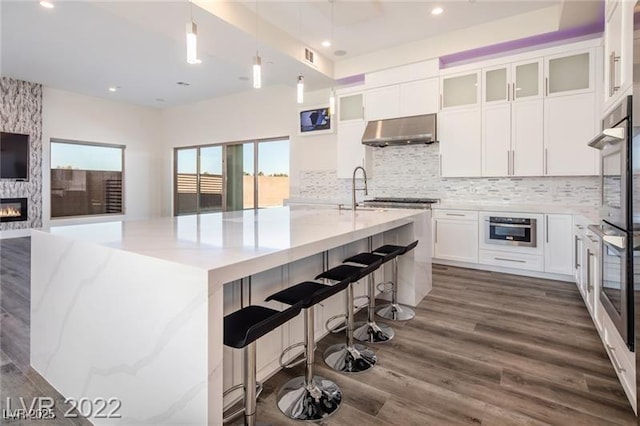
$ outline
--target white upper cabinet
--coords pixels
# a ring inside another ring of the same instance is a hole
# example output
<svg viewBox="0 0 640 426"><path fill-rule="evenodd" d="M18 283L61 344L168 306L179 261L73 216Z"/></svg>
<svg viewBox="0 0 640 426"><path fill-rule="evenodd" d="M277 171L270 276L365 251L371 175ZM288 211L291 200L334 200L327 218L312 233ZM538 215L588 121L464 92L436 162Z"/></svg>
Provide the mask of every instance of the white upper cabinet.
<svg viewBox="0 0 640 426"><path fill-rule="evenodd" d="M574 52L554 55L545 57L545 96L550 97L570 95L593 92L595 83L594 72L594 63L595 51L592 49L582 49L584 50Z"/></svg>
<svg viewBox="0 0 640 426"><path fill-rule="evenodd" d="M512 63L512 74L511 99L514 101L529 101L527 100L542 98L543 92L543 60L541 58Z"/></svg>
<svg viewBox="0 0 640 426"><path fill-rule="evenodd" d="M365 102L366 120L369 121L427 114L438 112L438 106L439 82L438 78L430 78L367 90L365 94Z"/></svg>
<svg viewBox="0 0 640 426"><path fill-rule="evenodd" d="M517 101L512 103L511 108L511 147L512 151L511 160L511 174L514 176L543 176L543 164L544 124L544 112L543 99L532 96L531 99Z"/></svg>
<svg viewBox="0 0 640 426"><path fill-rule="evenodd" d="M439 78L432 78L400 84L400 116L411 116L435 113L438 112Z"/></svg>
<svg viewBox="0 0 640 426"><path fill-rule="evenodd" d="M400 117L400 89L399 85L393 85L380 88L372 89L365 92L365 116L367 121L371 121L392 118Z"/></svg>
<svg viewBox="0 0 640 426"><path fill-rule="evenodd" d="M551 98L545 100L544 109L545 135L544 139L545 157L545 175L593 175L598 174L598 151L588 146L587 142L597 133L597 124L595 102L595 92L580 95Z"/></svg>
<svg viewBox="0 0 640 426"><path fill-rule="evenodd" d="M482 73L483 79L482 88L483 86L483 104L492 104L506 102L510 102L510 84L511 78L509 65L504 65L492 68L484 69Z"/></svg>
<svg viewBox="0 0 640 426"><path fill-rule="evenodd" d="M460 177L481 176L481 111L479 107L466 108L453 111L444 111L438 114L438 134L440 154L440 171L442 177Z"/></svg>
<svg viewBox="0 0 640 426"><path fill-rule="evenodd" d="M353 121L359 121L364 119L364 110L363 93L355 93L353 94L347 94L338 96L338 122Z"/></svg>
<svg viewBox="0 0 640 426"><path fill-rule="evenodd" d="M507 102L503 102L492 105L485 105L482 109L482 136L481 140L482 148L482 176L506 176L512 174L511 164L512 160L511 137L511 105Z"/></svg>
<svg viewBox="0 0 640 426"><path fill-rule="evenodd" d="M633 20L635 1L623 0L605 0L604 62L604 111L608 111L613 106L618 103L631 86L633 79L633 50L634 28Z"/></svg>
<svg viewBox="0 0 640 426"><path fill-rule="evenodd" d="M480 105L481 91L480 70L466 73L450 75L441 77L440 85L441 95L441 109L444 110L451 108L476 106Z"/></svg>

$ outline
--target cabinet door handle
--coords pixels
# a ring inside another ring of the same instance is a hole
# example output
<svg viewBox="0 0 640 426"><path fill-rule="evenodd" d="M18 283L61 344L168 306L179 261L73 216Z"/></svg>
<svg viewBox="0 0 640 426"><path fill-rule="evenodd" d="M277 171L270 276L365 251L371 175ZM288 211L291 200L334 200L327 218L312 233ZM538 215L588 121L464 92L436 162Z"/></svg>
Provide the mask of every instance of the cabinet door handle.
<svg viewBox="0 0 640 426"><path fill-rule="evenodd" d="M510 150L507 151L508 169L507 174L510 175L511 175L511 159Z"/></svg>
<svg viewBox="0 0 640 426"><path fill-rule="evenodd" d="M545 175L548 174L548 150L549 149L545 148L544 155L544 173Z"/></svg>
<svg viewBox="0 0 640 426"><path fill-rule="evenodd" d="M507 95L507 101L511 101L511 95L510 88L511 90L511 86L508 82L506 87Z"/></svg>
<svg viewBox="0 0 640 426"><path fill-rule="evenodd" d="M439 154L439 174L441 178L443 174L442 171L442 154Z"/></svg>
<svg viewBox="0 0 640 426"><path fill-rule="evenodd" d="M434 241L434 243L437 243L438 239L438 229L437 220L435 220Z"/></svg>
<svg viewBox="0 0 640 426"><path fill-rule="evenodd" d="M549 81L548 77L545 77L545 96L548 96L549 88Z"/></svg>
<svg viewBox="0 0 640 426"><path fill-rule="evenodd" d="M549 215L545 216L545 223L546 239L546 243L549 243Z"/></svg>
<svg viewBox="0 0 640 426"><path fill-rule="evenodd" d="M578 262L578 257L579 253L578 246L580 239L577 235L574 235L574 269L578 269L580 266Z"/></svg>
<svg viewBox="0 0 640 426"><path fill-rule="evenodd" d="M514 102L516 99L516 90L515 83L512 83L512 98Z"/></svg>
<svg viewBox="0 0 640 426"><path fill-rule="evenodd" d="M446 213L445 212L446 216L452 216L463 217L466 215L464 214L458 214L450 213Z"/></svg>
<svg viewBox="0 0 640 426"><path fill-rule="evenodd" d="M592 292L594 288L592 281L591 268L591 259L594 255L594 253L589 249L587 249L587 289L588 293Z"/></svg>
<svg viewBox="0 0 640 426"><path fill-rule="evenodd" d="M613 360L614 368L620 373L626 370L619 364L619 363L614 353L615 349L614 347L608 344L606 344L606 348L607 348L611 356L612 362Z"/></svg>
<svg viewBox="0 0 640 426"><path fill-rule="evenodd" d="M526 261L522 260L512 259L506 258L494 257L495 260L506 261L511 262L522 263L526 263Z"/></svg>
<svg viewBox="0 0 640 426"><path fill-rule="evenodd" d="M511 174L514 175L515 175L515 150L511 150L511 170L512 170Z"/></svg>
<svg viewBox="0 0 640 426"><path fill-rule="evenodd" d="M616 65L620 60L620 56L616 56L615 51L612 51L609 58L609 96L613 96L621 87L616 85Z"/></svg>

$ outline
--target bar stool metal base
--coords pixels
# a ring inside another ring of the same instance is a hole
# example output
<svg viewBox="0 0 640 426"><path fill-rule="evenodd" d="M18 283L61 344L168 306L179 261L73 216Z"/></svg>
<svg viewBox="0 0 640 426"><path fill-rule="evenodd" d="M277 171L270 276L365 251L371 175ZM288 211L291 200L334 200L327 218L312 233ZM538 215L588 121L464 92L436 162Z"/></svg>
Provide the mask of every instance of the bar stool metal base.
<svg viewBox="0 0 640 426"><path fill-rule="evenodd" d="M407 306L398 304L391 303L383 306L375 312L377 315L388 320L403 321L409 320L415 317L415 313L414 310Z"/></svg>
<svg viewBox="0 0 640 426"><path fill-rule="evenodd" d="M338 409L342 401L342 394L340 389L334 382L319 376L314 376L310 383L306 383L304 375L290 380L279 390L277 397L277 404L280 410L288 417L295 420L308 421L316 421L321 420L335 413Z"/></svg>
<svg viewBox="0 0 640 426"><path fill-rule="evenodd" d="M371 343L383 343L392 339L395 334L394 330L386 324L373 322L357 322L354 326L354 338L359 341Z"/></svg>
<svg viewBox="0 0 640 426"><path fill-rule="evenodd" d="M363 345L357 344L349 347L344 343L331 345L324 353L324 361L329 367L337 371L345 373L360 373L368 370L376 364L377 360L375 353Z"/></svg>

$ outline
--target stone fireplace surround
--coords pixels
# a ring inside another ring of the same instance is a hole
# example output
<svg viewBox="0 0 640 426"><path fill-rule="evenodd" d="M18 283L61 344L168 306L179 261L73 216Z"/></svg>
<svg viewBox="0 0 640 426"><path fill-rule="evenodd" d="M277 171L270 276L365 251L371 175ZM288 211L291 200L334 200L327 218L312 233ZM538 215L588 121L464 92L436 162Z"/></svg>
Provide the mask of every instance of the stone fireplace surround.
<svg viewBox="0 0 640 426"><path fill-rule="evenodd" d="M0 179L0 199L10 199L23 198L27 200L27 215L26 220L0 221L0 231L17 230L42 226L42 106L42 85L0 76L0 131L26 134L30 135L29 158L29 175L27 180L21 181L6 179Z"/></svg>

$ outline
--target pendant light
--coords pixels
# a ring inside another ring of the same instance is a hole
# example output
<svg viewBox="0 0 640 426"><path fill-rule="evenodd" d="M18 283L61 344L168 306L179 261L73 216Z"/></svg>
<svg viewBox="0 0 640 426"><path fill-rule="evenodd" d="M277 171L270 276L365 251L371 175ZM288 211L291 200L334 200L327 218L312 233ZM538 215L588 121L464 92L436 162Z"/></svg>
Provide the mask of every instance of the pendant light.
<svg viewBox="0 0 640 426"><path fill-rule="evenodd" d="M261 82L261 67L262 61L258 49L258 4L257 0L256 0L255 5L255 27L256 49L256 55L253 60L253 88L260 89L262 85Z"/></svg>
<svg viewBox="0 0 640 426"><path fill-rule="evenodd" d="M197 26L193 20L192 9L192 4L190 1L190 21L186 25L186 32L187 54L187 63L192 64L198 64L197 53Z"/></svg>
<svg viewBox="0 0 640 426"><path fill-rule="evenodd" d="M301 105L304 101L304 77L301 73L298 77L297 82L297 103Z"/></svg>

